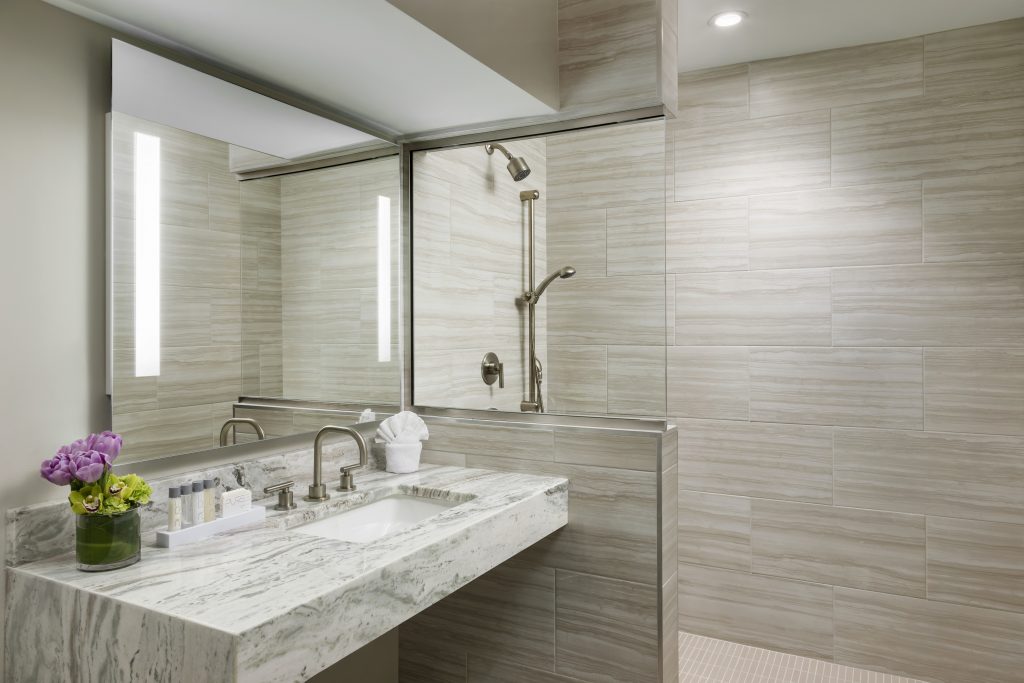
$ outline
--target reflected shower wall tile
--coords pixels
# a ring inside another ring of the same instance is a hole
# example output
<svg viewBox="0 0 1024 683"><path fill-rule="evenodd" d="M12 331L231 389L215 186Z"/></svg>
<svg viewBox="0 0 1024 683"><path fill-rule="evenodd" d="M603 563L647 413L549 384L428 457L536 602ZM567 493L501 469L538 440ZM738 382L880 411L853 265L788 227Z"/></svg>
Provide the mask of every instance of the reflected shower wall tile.
<svg viewBox="0 0 1024 683"><path fill-rule="evenodd" d="M675 341L681 345L710 345L721 346L791 344L796 345L827 345L831 343L830 273L826 270L796 270L780 272L770 271L676 275L675 322Z"/></svg>
<svg viewBox="0 0 1024 683"><path fill-rule="evenodd" d="M161 223L185 228L204 229L210 228L209 213L208 169L188 161L177 165L165 157L161 162L160 193L160 217ZM222 231L231 232L230 228Z"/></svg>
<svg viewBox="0 0 1024 683"><path fill-rule="evenodd" d="M957 432L1024 435L1024 349L975 349L925 348L925 429Z"/></svg>
<svg viewBox="0 0 1024 683"><path fill-rule="evenodd" d="M745 120L749 117L748 96L748 78L749 66L744 64L681 73L678 77L678 93L679 99L677 119L669 124L673 127L696 127Z"/></svg>
<svg viewBox="0 0 1024 683"><path fill-rule="evenodd" d="M159 378L154 376L142 377L135 377L135 359L134 346L113 350L113 368L112 372L113 392L111 400L112 404L112 413L115 417L120 414L141 412L158 408L157 385Z"/></svg>
<svg viewBox="0 0 1024 683"><path fill-rule="evenodd" d="M282 381L285 396L301 400L318 400L322 399L321 388L321 360L320 356L321 346L317 344L287 341L282 344Z"/></svg>
<svg viewBox="0 0 1024 683"><path fill-rule="evenodd" d="M261 396L275 397L285 396L283 380L283 348L281 344L260 344L258 348L259 368L259 392Z"/></svg>
<svg viewBox="0 0 1024 683"><path fill-rule="evenodd" d="M398 346L391 347L391 361L378 362L378 345L334 344L323 344L320 351L321 400L389 404L397 403L399 399L398 374Z"/></svg>
<svg viewBox="0 0 1024 683"><path fill-rule="evenodd" d="M326 290L353 289L376 286L377 260L377 243L376 230L369 228L356 217L349 222L342 219L337 225L326 228L321 234L320 273L320 288Z"/></svg>
<svg viewBox="0 0 1024 683"><path fill-rule="evenodd" d="M282 302L280 292L262 290L250 291L242 291L241 302L242 315L241 322L242 338L248 343L256 342L269 344L282 342Z"/></svg>
<svg viewBox="0 0 1024 683"><path fill-rule="evenodd" d="M986 94L965 98L938 98L929 96L836 108L832 110L832 185L837 186L946 177L989 172L1021 170L1024 166L1024 97L1005 97Z"/></svg>
<svg viewBox="0 0 1024 683"><path fill-rule="evenodd" d="M314 325L314 334L310 339L326 344L376 344L376 332L375 325L366 325L374 327L371 339L367 340L363 333L364 303L366 289L325 290L318 291L314 299L316 303L316 310L313 315ZM376 293L375 289L369 291Z"/></svg>
<svg viewBox="0 0 1024 683"><path fill-rule="evenodd" d="M112 429L123 436L126 445L120 457L133 460L170 453L184 453L212 448L217 445L211 429L213 406L203 404L136 412L114 412Z"/></svg>
<svg viewBox="0 0 1024 683"><path fill-rule="evenodd" d="M750 66L750 108L752 117L762 117L921 95L923 90L922 38L910 39L844 48L754 62Z"/></svg>
<svg viewBox="0 0 1024 683"><path fill-rule="evenodd" d="M1020 216L1024 214L1024 194L1020 189L1024 184L1024 173L1001 173L928 180L923 183L924 260L928 262L957 261L1024 260L1024 230L1020 230Z"/></svg>
<svg viewBox="0 0 1024 683"><path fill-rule="evenodd" d="M680 347L667 347L668 380L667 395L669 416L684 417L747 420L750 395L749 350L745 347Z"/></svg>
<svg viewBox="0 0 1024 683"><path fill-rule="evenodd" d="M921 220L921 184L916 182L837 188L750 197L750 268L761 269L872 265L920 262L922 234Z"/></svg>
<svg viewBox="0 0 1024 683"><path fill-rule="evenodd" d="M546 374L548 378L548 401L550 410L555 412L586 413L608 413L607 399L608 389L608 346L569 346L549 345Z"/></svg>
<svg viewBox="0 0 1024 683"><path fill-rule="evenodd" d="M847 346L1011 346L1020 344L1024 336L1024 265L976 264L958 264L948 263L837 269L833 271L832 302L835 345Z"/></svg>
<svg viewBox="0 0 1024 683"><path fill-rule="evenodd" d="M494 315L494 296L480 296L481 282L493 282L491 275L485 271L465 268L457 268L447 272L418 273L413 285L416 304L416 345L429 349L472 348L491 338ZM550 296L561 286L553 285L546 295Z"/></svg>
<svg viewBox="0 0 1024 683"><path fill-rule="evenodd" d="M202 228L195 228L164 224L161 229L162 284L201 287L216 289L239 289L241 285L241 240L239 234Z"/></svg>
<svg viewBox="0 0 1024 683"><path fill-rule="evenodd" d="M640 345L665 343L664 313L664 276L624 276L603 278L576 278L553 284L546 294L548 298L548 338L550 344L631 344Z"/></svg>
<svg viewBox="0 0 1024 683"><path fill-rule="evenodd" d="M588 209L567 211L549 211L547 218L547 260L552 264L572 264L577 270L577 277L604 277L607 273L606 209Z"/></svg>
<svg viewBox="0 0 1024 683"><path fill-rule="evenodd" d="M752 568L755 573L925 598L925 516L788 502L754 499L751 504L751 525Z"/></svg>
<svg viewBox="0 0 1024 683"><path fill-rule="evenodd" d="M228 232L242 232L241 183L226 169L208 172L207 183L209 202L209 224L212 229Z"/></svg>
<svg viewBox="0 0 1024 683"><path fill-rule="evenodd" d="M972 92L1006 93L1021 90L1024 86L1024 19L1012 20L936 33L924 37L924 72L926 91L930 94L962 95Z"/></svg>
<svg viewBox="0 0 1024 683"><path fill-rule="evenodd" d="M829 183L829 111L825 110L695 128L675 128L675 201L682 201L826 187Z"/></svg>
<svg viewBox="0 0 1024 683"><path fill-rule="evenodd" d="M679 433L681 470L685 472L687 485L697 490L750 497L831 504L833 495L833 429L829 427L686 419L679 423Z"/></svg>
<svg viewBox="0 0 1024 683"><path fill-rule="evenodd" d="M735 271L748 269L748 200L745 196L731 198L669 203L666 209L666 232L667 268L669 272L678 273L713 271Z"/></svg>
<svg viewBox="0 0 1024 683"><path fill-rule="evenodd" d="M749 572L751 568L751 500L747 498L692 491L684 488L689 482L685 474L679 480L678 503L678 554L680 562Z"/></svg>
<svg viewBox="0 0 1024 683"><path fill-rule="evenodd" d="M625 207L607 208L607 275L665 274L666 254L666 204L662 201L654 204L642 204Z"/></svg>
<svg viewBox="0 0 1024 683"><path fill-rule="evenodd" d="M451 249L451 183L434 177L421 171L419 163L423 155L417 155L413 168L413 204L415 208L415 229L413 233L413 247L418 269L425 266L428 270L442 270L450 267Z"/></svg>
<svg viewBox="0 0 1024 683"><path fill-rule="evenodd" d="M552 136L547 140L549 209L554 211L592 209L656 203L664 200L665 186L664 163L665 123L660 121L597 128Z"/></svg>
<svg viewBox="0 0 1024 683"><path fill-rule="evenodd" d="M241 392L241 346L178 347L162 349L161 373L158 379L157 398L161 408L178 407L196 404L210 404L237 400Z"/></svg>
<svg viewBox="0 0 1024 683"><path fill-rule="evenodd" d="M835 431L835 487L836 505L953 517L1024 523L1024 509L1021 505L1019 481L1024 480L1024 461L1019 457L1024 450L1024 437L954 434L952 433L841 428Z"/></svg>
<svg viewBox="0 0 1024 683"><path fill-rule="evenodd" d="M626 415L649 416L664 416L666 412L666 346L607 346L607 381L608 413Z"/></svg>
<svg viewBox="0 0 1024 683"><path fill-rule="evenodd" d="M918 429L922 428L922 349L874 348L843 349L837 348L795 348L752 348L750 352L750 419L755 421L811 424Z"/></svg>
<svg viewBox="0 0 1024 683"><path fill-rule="evenodd" d="M679 593L680 621L687 629L713 637L831 661L833 656L832 587L727 570L681 564L679 568Z"/></svg>
<svg viewBox="0 0 1024 683"><path fill-rule="evenodd" d="M281 225L282 198L281 191L282 178L276 177L272 177L246 181L239 184L239 189L241 209L241 218L244 232L256 230L260 232L279 233Z"/></svg>

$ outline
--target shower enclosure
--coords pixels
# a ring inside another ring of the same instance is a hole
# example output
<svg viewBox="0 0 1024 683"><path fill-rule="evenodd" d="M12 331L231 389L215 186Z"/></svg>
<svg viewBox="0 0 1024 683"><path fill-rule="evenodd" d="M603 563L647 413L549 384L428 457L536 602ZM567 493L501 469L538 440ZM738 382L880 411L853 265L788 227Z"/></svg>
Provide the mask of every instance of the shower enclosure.
<svg viewBox="0 0 1024 683"><path fill-rule="evenodd" d="M666 414L665 367L667 321L665 254L665 122L659 119L485 144L483 154L478 143L412 152L413 403L420 406L535 412L662 417Z"/></svg>

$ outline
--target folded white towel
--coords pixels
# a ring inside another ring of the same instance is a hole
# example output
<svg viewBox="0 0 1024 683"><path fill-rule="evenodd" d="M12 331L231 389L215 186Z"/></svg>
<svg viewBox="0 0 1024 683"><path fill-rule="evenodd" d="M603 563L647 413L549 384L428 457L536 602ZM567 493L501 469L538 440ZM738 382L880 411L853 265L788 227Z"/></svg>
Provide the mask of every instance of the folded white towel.
<svg viewBox="0 0 1024 683"><path fill-rule="evenodd" d="M377 443L414 443L418 441L428 440L429 433L426 425L420 417L411 411L403 411L382 421L377 430L376 439Z"/></svg>

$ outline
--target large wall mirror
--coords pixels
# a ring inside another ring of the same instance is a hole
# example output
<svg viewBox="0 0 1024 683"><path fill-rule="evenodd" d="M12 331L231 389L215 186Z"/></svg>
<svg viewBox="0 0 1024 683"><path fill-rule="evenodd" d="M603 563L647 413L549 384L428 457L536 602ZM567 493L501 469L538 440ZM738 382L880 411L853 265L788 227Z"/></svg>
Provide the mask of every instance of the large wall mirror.
<svg viewBox="0 0 1024 683"><path fill-rule="evenodd" d="M672 330L671 282L666 267L666 125L662 118L540 136L412 152L413 344L413 400L417 406L526 412L657 417L666 416L666 342Z"/></svg>
<svg viewBox="0 0 1024 683"><path fill-rule="evenodd" d="M224 82L133 47L115 41L113 109L110 126L110 250L111 316L110 371L113 429L125 435L124 459L138 460L218 447L222 425L230 418L255 417L268 437L311 431L325 424L325 408L393 410L400 397L397 311L400 177L397 150L366 134ZM256 438L246 425L228 442ZM327 166L302 171L295 161L317 166L332 158Z"/></svg>

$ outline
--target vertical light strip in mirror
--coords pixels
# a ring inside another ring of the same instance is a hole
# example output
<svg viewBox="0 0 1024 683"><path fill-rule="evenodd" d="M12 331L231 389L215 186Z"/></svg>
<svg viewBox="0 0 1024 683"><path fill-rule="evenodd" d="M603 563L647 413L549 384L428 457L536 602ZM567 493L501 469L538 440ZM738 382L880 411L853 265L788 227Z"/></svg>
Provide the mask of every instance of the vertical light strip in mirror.
<svg viewBox="0 0 1024 683"><path fill-rule="evenodd" d="M378 362L389 362L391 358L391 202L390 197L380 195L378 199L377 226L377 253L378 257L377 272L377 296L378 308L377 315L378 337Z"/></svg>
<svg viewBox="0 0 1024 683"><path fill-rule="evenodd" d="M160 376L160 367L160 166L161 142L159 137L136 132L134 136L134 250L135 302L134 311L135 377Z"/></svg>

